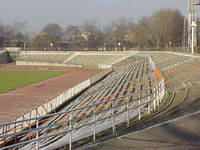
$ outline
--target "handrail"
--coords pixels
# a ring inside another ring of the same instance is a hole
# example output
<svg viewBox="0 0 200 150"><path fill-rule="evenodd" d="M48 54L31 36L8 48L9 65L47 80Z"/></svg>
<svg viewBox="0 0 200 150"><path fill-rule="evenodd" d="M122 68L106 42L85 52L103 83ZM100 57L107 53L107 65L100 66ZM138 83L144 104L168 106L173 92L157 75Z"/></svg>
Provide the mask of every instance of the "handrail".
<svg viewBox="0 0 200 150"><path fill-rule="evenodd" d="M161 86L159 85L155 85L154 89L156 89L151 93L139 98L130 100L121 104L113 106L113 104L111 108L107 108L96 112L92 112L86 115L84 115L80 117L75 118L55 124L46 126L40 127L33 129L22 131L18 133L3 135L5 136L0 136L0 138L7 138L11 136L14 136L27 133L28 132L35 132L35 131L39 132L39 130L53 127L70 123L89 116L101 114L103 112L107 112L115 109L120 108L127 105L128 104L132 103L133 101L135 102L153 95L155 96L154 99L153 98L154 102L158 93L159 94L156 90L162 91L164 88L164 79L163 82ZM141 103L133 108L124 110L125 111L114 114L108 116L94 121L71 129L67 131L55 133L51 134L45 135L45 137L38 137L37 139L31 140L24 142L22 142L1 148L0 149L1 150L25 144L37 141L43 139L61 134L68 132L72 132L73 131L81 128L85 126L91 125L101 121L103 121L114 116L118 115L131 110L132 109L137 109L149 102L153 100L148 100L144 103ZM119 97L121 98L116 98L98 103L99 104L94 104L81 108L69 111L62 112L49 115L45 116L46 117L54 115L54 116L57 115L65 113L71 113L78 110L88 108L88 107L92 108L97 106L98 105L104 104L109 102L113 102L118 99L126 98L131 96L136 93L132 93L124 96ZM39 119L44 118L42 117L35 117L34 119L38 120L37 121L38 123ZM148 89L144 89L146 90L139 91L137 94L142 92L143 91L150 90ZM25 121L30 121L30 119L26 119ZM23 122L21 121L16 122L18 123ZM15 122L11 122L14 123L16 123ZM8 124L9 123L5 124L8 125ZM159 88L161 89L158 89Z"/></svg>
<svg viewBox="0 0 200 150"><path fill-rule="evenodd" d="M101 110L97 112L90 112L89 114L81 116L82 117L78 117L81 119L82 118L88 117L86 116L96 115L103 112L108 110L109 111L113 109L115 109L119 107L125 106L125 105L130 103L131 102L126 102L122 104L120 104L118 105L113 107L111 104L112 108L107 108L103 110ZM172 81L177 80L179 78L184 78L184 77L194 73L199 72L199 70L195 70L193 71L188 73L184 75L180 75L178 78L174 78L174 80L165 81L163 84L168 84ZM107 100L90 105L82 107L82 109L85 109L89 107L95 107L93 106L100 104L98 105L110 102L112 99L111 100ZM62 124L66 124L67 121L67 123L78 120L77 118L72 118L74 119L60 122ZM31 140L26 142L29 143L35 141L37 141L48 137L48 136L46 137L40 137L37 139ZM49 117L52 115L59 115L60 113L64 114L62 113L71 113L73 110L72 110L68 112L63 112L51 114L50 113ZM113 101L121 98L125 98L129 96L124 95L126 96L124 96L117 98L113 99ZM80 128L83 126L75 128L74 128L68 131L67 129L67 132L70 132L78 128ZM174 72L175 71L171 71L164 74L164 76ZM95 122L90 122L89 124L85 124L87 125L97 123ZM134 99L134 101L137 101L143 98L141 97L142 98ZM36 131L40 130L43 128L38 127ZM64 133L66 133L66 131L62 132L58 132L60 133L57 135ZM80 107L79 109L73 109L75 110L73 111L77 111L81 109ZM126 110L121 113L124 113L131 109L127 109L127 111ZM39 117L37 117L33 119L38 120L39 120ZM56 132L55 134L54 132L52 136L56 136ZM136 107L141 106L144 104L141 104ZM22 121L29 121L29 119L25 120ZM156 93L155 90L152 94ZM118 113L116 114L114 115L116 116L118 114L120 114ZM139 93L142 91L137 92ZM190 65L193 66L193 65L194 64ZM5 125L1 124L2 125L4 126ZM19 144L17 145L22 145L20 144ZM147 89L143 90L144 91ZM112 114L111 117L113 116ZM45 116L42 117L44 117L45 119ZM21 119L20 121L22 122ZM148 90L150 90L149 88ZM128 95L130 95L129 93ZM131 101L133 101L132 99ZM147 102L149 102L148 100ZM97 121L99 121L98 119ZM195 67L195 64L194 65ZM4 148L5 150L5 147ZM1 150L1 147L0 149ZM47 115L46 118L47 116L48 117Z"/></svg>
<svg viewBox="0 0 200 150"><path fill-rule="evenodd" d="M68 111L60 112L52 114L46 115L41 116L28 119L25 119L17 121L11 122L0 124L0 127L12 125L11 124L21 123L34 120L43 118L47 117L46 118L57 115L61 114L70 113L74 111L82 110L86 108L88 108L94 105L98 105L102 104L107 103L110 101L114 100L115 99L111 99L109 100L105 100L101 102L95 103L97 104L90 105L76 109ZM116 92L111 95L109 95L103 98L98 99L95 101L99 101L105 99L109 99L113 95L123 92L136 88L142 85L144 83L140 83L134 86L119 92ZM12 131L12 129L16 129L14 130L18 129L16 127L20 125L18 125L14 128L8 129L7 132ZM149 80L148 80L144 82L149 82ZM123 96L121 97L117 97L119 98L123 98ZM149 89L144 89L147 90ZM124 95L127 96L129 95ZM137 94L136 92L135 94Z"/></svg>
<svg viewBox="0 0 200 150"><path fill-rule="evenodd" d="M155 80L150 81L152 80L147 80L141 83L139 83L134 86L128 88L119 92L116 92L111 95L109 95L103 98L99 99L96 100L103 100L103 101L93 104L89 105L79 108L67 111L63 111L51 114L49 114L41 116L35 117L28 119L27 119L16 121L9 122L0 124L0 127L12 124L18 123L25 122L38 119L50 117L55 115L59 115L67 113L71 113L71 112L80 110L91 107L91 106L98 105L110 102L117 99L126 97L130 95L134 95L133 94L135 95L143 91L150 90L151 90L151 88L147 89L149 88L142 90L141 90L138 92L131 93L124 96L118 97L119 98L114 98L109 100L105 100L103 99L108 99L112 96L116 94L130 90L131 90L140 86L144 83L148 82L152 81L151 82ZM154 84L153 88L155 86Z"/></svg>
<svg viewBox="0 0 200 150"><path fill-rule="evenodd" d="M162 90L164 90L164 77L163 79L159 78L151 80L154 81L159 81L159 82L149 88L144 89L136 92L132 92L128 94L121 96L117 98L111 98L113 94L114 95L118 94L122 92L129 91L140 86L146 82L150 82L150 80L149 79L144 82L136 84L134 86L119 92L116 92L110 95L97 99L95 104L88 105L83 107L67 111L64 111L56 113L40 116L28 119L27 119L16 121L0 124L0 129L5 128L6 126L6 132L3 131L3 136L0 135L0 139L1 137L3 141L7 138L10 138L22 135L31 133L34 138L36 135L37 141L36 139L37 143L38 146L38 141L44 137L39 137L39 132L44 129L49 129L62 126L62 125L66 125L70 126L70 130L69 129L70 135L72 131L73 131L89 125L93 125L98 122L103 121L104 121L109 118L115 119L113 118L117 115L122 114L125 112L129 112L133 107L129 109L127 105L128 105L133 102L134 102L134 106L137 101L139 104L133 108L135 109L139 109L138 116L139 114L139 120L141 117L141 113L143 110L142 106L147 103L148 103L153 100L154 108L155 109L157 101L156 96L157 96L162 93ZM83 120L84 122L84 118L88 119L90 117L96 116L102 113L105 113L110 111L112 111L111 115L95 120L89 123L83 124L80 126L73 128L71 128L71 126L72 122ZM66 120L62 121L57 121L57 123L49 125L45 125L39 126L40 123L42 123L44 119L47 120L51 117L59 116L65 114L70 114L69 115ZM16 127L22 125L23 126L23 123L32 122L30 121L34 121L36 124L36 128L34 128L34 129L29 126L30 127L25 129L27 130L21 130L24 128L22 127L20 131L16 131ZM123 107L125 106L126 110L121 111L117 113L113 110ZM80 117L77 112L78 111L82 110L90 108L90 111L84 111ZM93 111L98 109L97 105L107 104L101 110L95 111ZM130 99L122 104L120 103L122 99L123 99L128 97ZM134 96L138 95L136 94L139 94L139 98L129 100L131 99L129 97ZM13 124L16 126L14 128L7 130L7 127L11 127L9 126ZM141 93L145 91L149 91L145 93L147 95L141 97ZM148 101L143 102L142 104L141 100L148 98ZM76 116L72 118L73 112L75 112ZM11 130L15 128L14 133L10 133ZM32 141L32 140L28 140L27 143L33 142ZM51 136L56 136L54 132ZM146 64L147 69L148 71L148 64ZM162 73L158 72L158 76ZM153 96L154 98L152 99L149 97ZM114 103L118 103L115 106ZM85 112L89 112L86 115ZM46 134L44 138L47 138ZM13 148L13 145L9 146ZM150 90L152 92L149 94ZM114 120L113 122L113 126L114 126ZM113 127L113 132L115 130ZM16 124L20 124L20 125L16 125ZM95 138L95 134L94 132L94 136ZM145 61L142 62L146 62L146 59ZM153 93L152 91L153 88Z"/></svg>
<svg viewBox="0 0 200 150"><path fill-rule="evenodd" d="M107 103L112 102L119 99L125 98L131 96L136 95L144 91L147 91L151 89L145 89L140 91L139 91L135 93L131 93L117 98L112 98L114 99L107 100L97 103L89 105L79 108L67 111L57 112L59 113L54 113L47 115L36 117L28 119L18 121L14 121L9 123L4 123L0 125L0 127L12 125L10 124L16 124L24 122L32 121L32 120L36 121L34 120L39 120L41 119L50 117L60 115L69 113L70 114L77 111L86 109L87 108L91 108L95 106ZM143 98L150 96L151 94L148 94L148 95L135 99L134 100L134 101L138 101ZM12 134L8 134L5 136L1 136L0 134L0 138L4 138L14 135ZM82 116L80 117L77 118L80 119L84 117ZM15 135L19 135L20 134L15 133ZM101 113L101 111L104 111L102 110L98 112ZM129 102L125 102L125 104L127 103ZM157 85L152 86L154 87ZM155 93L151 93L153 94ZM115 107L117 107L116 105ZM41 129L43 129L42 127Z"/></svg>
<svg viewBox="0 0 200 150"><path fill-rule="evenodd" d="M136 88L140 86L144 83L146 82L150 82L150 80L147 80L143 82L129 88L119 92L116 92L111 95L107 96L103 98L100 98L105 101L103 101L93 104L89 105L79 108L68 111L62 111L55 113L45 115L31 118L30 119L26 119L17 121L13 121L4 123L0 123L0 129L3 125L4 126L17 123L25 122L38 119L50 117L56 115L67 113L69 113L73 111L76 111L84 109L94 105L97 105L109 102L116 99L121 98L128 96L128 95L123 96L116 98L108 100L104 100L105 99L107 99L116 94L118 94L122 92L123 92ZM135 91L134 94L140 93L138 92L136 93ZM143 90L147 90L149 89L145 89ZM142 89L141 91L143 91ZM131 94L133 94L132 92ZM97 100L99 100L98 98Z"/></svg>
<svg viewBox="0 0 200 150"><path fill-rule="evenodd" d="M52 127L59 126L65 124L66 124L72 121L76 121L80 119L89 117L90 116L100 114L100 113L110 111L110 110L118 108L128 104L132 102L134 100L127 102L126 102L122 104L115 106L111 108L104 109L97 112L92 113L79 117L71 119L73 120L68 120L60 122L56 124L48 125L36 128L35 128L28 130L21 131L20 133L10 134L2 136L0 136L0 138L7 138L11 136L15 136L27 133L27 132L31 132L43 129L51 128ZM140 98L137 100L143 99L149 96L151 96L150 94L148 95ZM146 103L143 103L139 105L133 108L137 108L145 104ZM100 119L95 122L95 123L103 120L104 119ZM73 128L73 130L77 129L77 128ZM105 116L104 120L106 118ZM147 102L149 102L148 100ZM110 118L109 116L108 118ZM88 125L87 123L86 125ZM79 128L81 127L77 127Z"/></svg>
<svg viewBox="0 0 200 150"><path fill-rule="evenodd" d="M46 118L58 115L60 115L68 113L72 113L72 112L81 110L92 107L92 106L99 105L114 101L115 100L127 97L132 95L136 95L144 91L147 91L152 89L153 88L149 88L136 92L130 93L123 96L117 97L119 98L114 98L109 100L105 100L97 103L88 105L83 107L70 110L66 111L62 111L55 113L45 115L31 118L30 119L26 119L22 120L9 122L5 123L1 123L0 126L0 128L4 126L10 125L12 124L25 122L39 119ZM155 84L153 87L156 86Z"/></svg>

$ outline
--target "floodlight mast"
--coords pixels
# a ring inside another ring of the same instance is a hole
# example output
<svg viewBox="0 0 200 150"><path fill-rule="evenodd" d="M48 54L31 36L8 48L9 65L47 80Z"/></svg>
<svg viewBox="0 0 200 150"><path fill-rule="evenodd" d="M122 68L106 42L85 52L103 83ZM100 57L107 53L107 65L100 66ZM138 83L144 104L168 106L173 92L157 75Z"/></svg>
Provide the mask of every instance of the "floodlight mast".
<svg viewBox="0 0 200 150"><path fill-rule="evenodd" d="M192 29L192 40L191 49L191 53L194 54L194 39L195 35L194 37L195 31L195 29L197 26L194 20L191 25Z"/></svg>
<svg viewBox="0 0 200 150"><path fill-rule="evenodd" d="M188 7L188 44L191 49L191 52L194 53L194 47L197 47L197 41L198 37L197 30L197 9L196 5L199 5L200 4L200 0L189 0Z"/></svg>

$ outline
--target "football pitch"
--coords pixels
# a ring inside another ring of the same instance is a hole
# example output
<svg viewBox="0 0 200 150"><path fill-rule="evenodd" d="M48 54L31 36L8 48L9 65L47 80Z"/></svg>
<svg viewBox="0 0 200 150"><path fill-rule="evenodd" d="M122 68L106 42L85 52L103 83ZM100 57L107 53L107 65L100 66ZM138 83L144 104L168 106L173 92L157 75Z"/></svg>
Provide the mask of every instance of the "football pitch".
<svg viewBox="0 0 200 150"><path fill-rule="evenodd" d="M65 73L67 72L65 71L57 71L39 70L0 70L0 93L4 93L9 91L15 89L29 85L35 83L49 79Z"/></svg>

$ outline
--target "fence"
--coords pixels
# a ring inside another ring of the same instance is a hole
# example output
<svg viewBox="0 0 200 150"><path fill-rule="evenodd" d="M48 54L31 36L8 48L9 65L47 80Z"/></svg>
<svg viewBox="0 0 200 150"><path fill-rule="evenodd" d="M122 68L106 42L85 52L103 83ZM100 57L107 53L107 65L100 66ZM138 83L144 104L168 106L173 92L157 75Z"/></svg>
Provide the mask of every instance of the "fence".
<svg viewBox="0 0 200 150"><path fill-rule="evenodd" d="M42 141L54 138L58 136L63 135L63 137L59 140L59 144L57 143L50 144L47 148L54 149L64 146L69 143L69 149L71 150L73 142L83 139L87 137L92 136L94 141L96 140L96 134L111 128L113 132L117 132L115 126L123 122L127 122L128 127L131 118L136 117L140 120L142 116L142 114L146 112L148 116L152 110L156 110L160 103L165 93L164 78L162 78L150 89L142 90L136 93L130 93L117 99L105 100L101 102L81 108L68 111L55 113L47 115L39 116L28 119L21 120L3 124L0 125L0 128L6 129L10 126L15 127L15 129L20 125L26 124L30 122L36 122L36 128L28 128L19 132L4 132L0 136L1 141L5 141L10 138L13 138L17 136L22 136L30 134L35 136L30 139L23 141L7 146L0 148L0 150L11 148L15 148L25 146L25 147L21 149L42 149ZM49 125L39 125L47 118L55 118L60 116L65 115L66 120ZM90 113L80 116L76 113L86 109L91 109L92 111ZM59 127L60 129L59 131L51 133L41 134L45 130L52 130ZM98 109L100 105L108 106L103 109ZM138 99L132 99L132 95L138 95ZM117 103L122 100L124 100L124 103ZM144 93L147 95L142 95ZM60 127L65 127L63 129Z"/></svg>

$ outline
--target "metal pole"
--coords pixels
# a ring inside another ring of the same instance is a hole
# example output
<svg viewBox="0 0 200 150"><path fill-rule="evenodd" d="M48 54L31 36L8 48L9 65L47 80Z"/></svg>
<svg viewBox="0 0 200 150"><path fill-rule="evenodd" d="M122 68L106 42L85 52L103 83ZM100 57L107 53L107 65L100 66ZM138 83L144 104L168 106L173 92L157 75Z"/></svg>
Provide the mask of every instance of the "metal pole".
<svg viewBox="0 0 200 150"><path fill-rule="evenodd" d="M36 135L37 142L36 145L36 150L39 150L39 129L38 131L39 125L39 119L40 118L36 119L36 130L37 128Z"/></svg>
<svg viewBox="0 0 200 150"><path fill-rule="evenodd" d="M157 104L158 108L160 103L159 100L159 82L158 85L156 87L156 94Z"/></svg>
<svg viewBox="0 0 200 150"><path fill-rule="evenodd" d="M14 133L17 134L16 133L17 123L16 125L17 117L15 120ZM15 137L15 143L16 141L16 136Z"/></svg>
<svg viewBox="0 0 200 150"><path fill-rule="evenodd" d="M130 98L128 96L127 101L127 107L126 105L127 109L127 126L129 126L129 100Z"/></svg>
<svg viewBox="0 0 200 150"><path fill-rule="evenodd" d="M70 120L69 127L70 131L69 144L69 150L72 150L72 130L71 132L72 128L72 115L70 113Z"/></svg>
<svg viewBox="0 0 200 150"><path fill-rule="evenodd" d="M141 120L141 98L140 100L141 96L141 93L139 93L139 114L138 119Z"/></svg>
<svg viewBox="0 0 200 150"><path fill-rule="evenodd" d="M141 105L140 107L141 103L141 99L139 99L139 115L138 119L141 120Z"/></svg>
<svg viewBox="0 0 200 150"><path fill-rule="evenodd" d="M3 135L6 135L5 127L3 127ZM4 138L3 140L3 144L4 146L6 142L6 138Z"/></svg>
<svg viewBox="0 0 200 150"><path fill-rule="evenodd" d="M154 105L154 110L156 110L156 92L155 94L156 91L154 87L153 89L153 93Z"/></svg>
<svg viewBox="0 0 200 150"><path fill-rule="evenodd" d="M148 110L148 114L149 116L151 111L150 104L150 96L148 96ZM150 91L148 91L148 95L150 94Z"/></svg>
<svg viewBox="0 0 200 150"><path fill-rule="evenodd" d="M159 101L161 104L162 100L162 85L163 79L161 83L159 83Z"/></svg>
<svg viewBox="0 0 200 150"><path fill-rule="evenodd" d="M164 77L163 80L162 86L161 89L162 87L163 97L165 93L165 88Z"/></svg>
<svg viewBox="0 0 200 150"><path fill-rule="evenodd" d="M192 46L191 50L192 48L191 53L194 54L194 37L195 27L197 26L194 20L191 25L192 29Z"/></svg>
<svg viewBox="0 0 200 150"><path fill-rule="evenodd" d="M112 116L113 114L112 118L112 122L113 130L113 134L115 131L115 113L114 106L114 102L112 100Z"/></svg>
<svg viewBox="0 0 200 150"><path fill-rule="evenodd" d="M95 106L93 106L93 141L96 141L96 132L95 123L96 125L95 121L96 123L96 118L95 111L96 113L95 108Z"/></svg>
<svg viewBox="0 0 200 150"><path fill-rule="evenodd" d="M6 127L5 131L5 135L9 134L8 133L8 125L6 125L5 129Z"/></svg>
<svg viewBox="0 0 200 150"><path fill-rule="evenodd" d="M194 51L194 27L192 25L192 50L191 52L193 55Z"/></svg>

